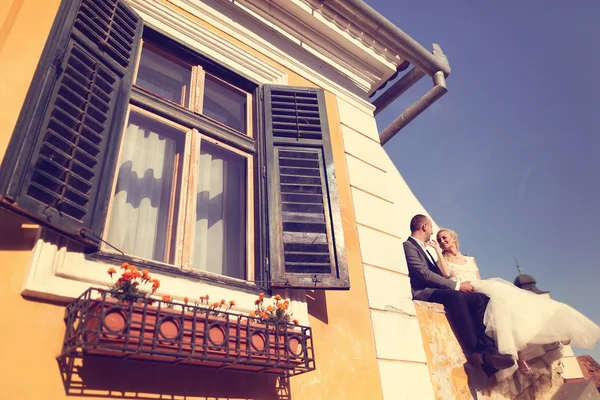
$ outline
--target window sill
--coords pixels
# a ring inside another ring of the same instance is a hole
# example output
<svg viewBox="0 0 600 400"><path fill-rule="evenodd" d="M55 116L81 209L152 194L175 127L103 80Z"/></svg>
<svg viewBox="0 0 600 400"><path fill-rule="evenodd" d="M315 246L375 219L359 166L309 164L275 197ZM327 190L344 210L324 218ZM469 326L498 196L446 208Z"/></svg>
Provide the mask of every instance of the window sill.
<svg viewBox="0 0 600 400"><path fill-rule="evenodd" d="M40 229L32 252L29 266L22 289L22 295L26 298L64 304L71 302L90 287L108 287L112 281L106 270L125 261L138 263L130 258L120 259L116 255L103 253L98 255L85 254L80 246L70 241L65 237L47 230ZM254 301L261 289L254 284L232 278L220 277L222 281L215 281L213 274L196 272L168 271L171 267L156 265L148 268L152 275L161 281L160 289L154 295L158 298L164 295L168 295L181 302L185 296L192 301L207 295L212 299L235 300L236 305L231 312L246 314L254 310ZM301 325L308 325L308 313L305 290L283 290L278 293L290 300L290 310Z"/></svg>
<svg viewBox="0 0 600 400"><path fill-rule="evenodd" d="M124 262L128 262L134 264L140 269L147 269L152 275L157 274L181 278L202 283L220 285L230 287L234 287L248 292L257 295L262 292L266 291L266 289L252 282L240 279L197 270L187 270L159 262L148 260L140 259L133 256L123 255L105 251L100 251L95 253L87 254L86 259L113 265L119 265Z"/></svg>

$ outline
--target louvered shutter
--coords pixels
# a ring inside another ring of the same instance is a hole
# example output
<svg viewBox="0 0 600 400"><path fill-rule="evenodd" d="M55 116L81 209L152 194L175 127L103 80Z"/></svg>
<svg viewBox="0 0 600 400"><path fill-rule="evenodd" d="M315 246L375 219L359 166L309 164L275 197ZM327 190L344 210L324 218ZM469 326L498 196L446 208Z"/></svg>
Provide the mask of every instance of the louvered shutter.
<svg viewBox="0 0 600 400"><path fill-rule="evenodd" d="M264 94L267 191L268 199L269 263L271 286L322 289L349 289L349 281L338 194L325 103L324 93L321 89L265 85Z"/></svg>
<svg viewBox="0 0 600 400"><path fill-rule="evenodd" d="M0 204L46 226L67 234L71 237L95 246L87 232L100 236L104 225L111 181L129 97L142 28L142 21L123 0L76 0L63 1L40 61L0 171Z"/></svg>

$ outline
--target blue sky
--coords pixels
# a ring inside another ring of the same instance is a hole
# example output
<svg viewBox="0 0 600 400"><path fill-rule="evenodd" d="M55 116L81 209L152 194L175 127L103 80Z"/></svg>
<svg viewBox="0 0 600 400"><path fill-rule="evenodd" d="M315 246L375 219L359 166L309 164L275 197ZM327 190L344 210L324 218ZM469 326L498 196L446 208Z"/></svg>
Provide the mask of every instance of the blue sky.
<svg viewBox="0 0 600 400"><path fill-rule="evenodd" d="M517 274L514 258L518 259L524 272L537 278L539 289L550 291L552 298L569 304L600 324L600 254L597 236L600 224L600 98L600 44L600 1L582 0L573 3L551 0L493 2L456 0L451 2L424 0L409 2L366 0L370 5L430 50L432 42L439 43L450 62L452 73L447 82L450 91L440 100L386 144L385 148L415 194L440 226L452 228L458 232L462 251L476 257L483 277L500 277L512 281ZM431 87L431 80L425 79L377 117L380 131ZM600 362L600 344L593 350L574 351L578 354L591 354Z"/></svg>

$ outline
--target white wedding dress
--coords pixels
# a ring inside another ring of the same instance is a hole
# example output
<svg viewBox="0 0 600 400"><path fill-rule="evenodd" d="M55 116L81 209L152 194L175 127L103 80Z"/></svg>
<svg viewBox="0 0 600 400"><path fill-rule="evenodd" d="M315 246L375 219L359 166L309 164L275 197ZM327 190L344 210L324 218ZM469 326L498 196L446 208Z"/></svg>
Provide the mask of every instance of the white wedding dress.
<svg viewBox="0 0 600 400"><path fill-rule="evenodd" d="M533 293L519 288L505 280L498 278L494 278L482 280L477 279L478 270L473 258L464 256L467 260L464 265L448 262L450 275L450 279L459 282L470 281L477 292L485 294L490 298L484 317L484 322L486 326L486 334L495 340L500 353L509 354L516 359L519 351L529 353L533 346L545 345L557 342L568 342L575 347L592 348L600 339L600 327L576 310L567 305L554 300L546 296ZM512 368L500 371L496 376L499 381L512 375L517 368L516 364Z"/></svg>

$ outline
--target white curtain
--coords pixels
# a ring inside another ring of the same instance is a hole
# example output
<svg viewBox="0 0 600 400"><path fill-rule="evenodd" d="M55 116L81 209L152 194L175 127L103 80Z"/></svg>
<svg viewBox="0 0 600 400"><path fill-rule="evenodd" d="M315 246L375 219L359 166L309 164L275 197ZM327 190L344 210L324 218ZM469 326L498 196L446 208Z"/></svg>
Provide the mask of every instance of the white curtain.
<svg viewBox="0 0 600 400"><path fill-rule="evenodd" d="M204 141L201 144L200 160L198 168L198 180L194 252L194 259L193 268L239 278L245 278L245 235L246 231L245 220L245 194L246 190L245 173L245 159L235 154Z"/></svg>
<svg viewBox="0 0 600 400"><path fill-rule="evenodd" d="M119 165L115 195L113 199L107 239L109 243L128 254L159 261L166 262L166 241L168 236L167 227L170 205L170 201L176 145L174 140L156 132L158 125L146 120L141 121L132 114L131 121L124 136Z"/></svg>

